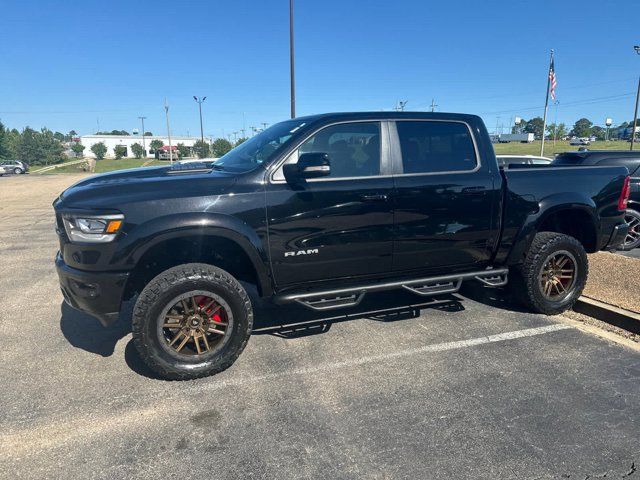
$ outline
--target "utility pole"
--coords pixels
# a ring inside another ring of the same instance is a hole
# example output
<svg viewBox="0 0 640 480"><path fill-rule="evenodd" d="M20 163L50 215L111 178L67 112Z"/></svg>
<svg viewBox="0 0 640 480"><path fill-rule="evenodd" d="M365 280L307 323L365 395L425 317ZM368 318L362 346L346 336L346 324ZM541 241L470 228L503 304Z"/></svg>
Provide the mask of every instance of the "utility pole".
<svg viewBox="0 0 640 480"><path fill-rule="evenodd" d="M263 130L265 130L267 128L268 124L267 122L262 122L261 125L263 126Z"/></svg>
<svg viewBox="0 0 640 480"><path fill-rule="evenodd" d="M199 107L200 126L201 134L201 142L203 142L204 143L203 126L202 108L202 104L206 99L207 97L205 96L200 99L196 96L193 96L194 100L198 103Z"/></svg>
<svg viewBox="0 0 640 480"><path fill-rule="evenodd" d="M165 111L167 128L168 139L169 149L170 162L172 165L173 161L173 158L171 140L170 124L169 119L169 105L168 105L166 97L165 98L164 107Z"/></svg>
<svg viewBox="0 0 640 480"><path fill-rule="evenodd" d="M431 112L435 112L435 108L439 105L435 104L435 100L432 98L431 107L430 105L431 111Z"/></svg>
<svg viewBox="0 0 640 480"><path fill-rule="evenodd" d="M291 118L295 118L296 114L295 85L295 73L294 50L294 0L289 0L289 26L290 48L290 100Z"/></svg>
<svg viewBox="0 0 640 480"><path fill-rule="evenodd" d="M548 72L547 77L547 81L546 96L544 113L543 120L542 132L541 145L540 156L544 156L544 146L545 136L546 122L548 107L549 94L551 78L551 66L553 62L553 56L554 52L551 48L550 56L550 60Z"/></svg>
<svg viewBox="0 0 640 480"><path fill-rule="evenodd" d="M143 155L146 159L147 156L146 146L145 139L145 133L144 120L148 117L142 116L137 117L141 120L142 124L142 133L143 153L144 151Z"/></svg>

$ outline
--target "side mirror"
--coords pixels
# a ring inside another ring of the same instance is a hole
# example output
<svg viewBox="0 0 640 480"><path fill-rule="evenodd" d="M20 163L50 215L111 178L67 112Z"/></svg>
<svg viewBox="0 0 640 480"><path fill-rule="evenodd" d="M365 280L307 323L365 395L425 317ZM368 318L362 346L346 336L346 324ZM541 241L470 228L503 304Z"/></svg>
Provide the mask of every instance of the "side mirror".
<svg viewBox="0 0 640 480"><path fill-rule="evenodd" d="M303 179L317 178L330 175L331 171L329 156L327 153L317 152L301 154L296 164L284 164L283 171L286 180L292 183L296 183Z"/></svg>

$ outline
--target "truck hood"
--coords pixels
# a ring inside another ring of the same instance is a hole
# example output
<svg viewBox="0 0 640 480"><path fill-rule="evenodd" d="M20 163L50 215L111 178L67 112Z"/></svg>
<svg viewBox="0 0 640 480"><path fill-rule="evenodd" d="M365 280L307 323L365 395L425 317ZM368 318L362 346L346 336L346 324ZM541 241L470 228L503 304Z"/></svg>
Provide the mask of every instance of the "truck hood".
<svg viewBox="0 0 640 480"><path fill-rule="evenodd" d="M86 209L102 208L111 209L120 204L141 201L195 196L224 194L227 189L235 183L238 173L212 170L201 168L192 168L164 166L160 167L148 167L125 170L97 175L81 180L64 191L54 203L55 208L73 208Z"/></svg>

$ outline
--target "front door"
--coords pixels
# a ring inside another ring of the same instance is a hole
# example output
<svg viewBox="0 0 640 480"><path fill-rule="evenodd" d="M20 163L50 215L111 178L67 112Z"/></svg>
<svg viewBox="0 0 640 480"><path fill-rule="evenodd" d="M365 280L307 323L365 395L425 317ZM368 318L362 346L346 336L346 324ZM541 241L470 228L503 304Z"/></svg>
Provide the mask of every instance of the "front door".
<svg viewBox="0 0 640 480"><path fill-rule="evenodd" d="M481 165L470 129L465 123L453 121L407 121L396 121L393 131L395 158L401 156L401 162L395 162L397 173L394 177L395 187L395 234L393 271L429 270L435 273L445 273L455 269L481 268L487 264L491 256L493 244L499 234L499 220L495 215L500 197L500 182L495 180L498 173L495 166Z"/></svg>
<svg viewBox="0 0 640 480"><path fill-rule="evenodd" d="M278 287L314 281L386 273L391 270L393 236L393 214L391 208L391 196L393 181L387 166L387 149L380 146L388 136L380 134L386 124L369 121L336 124L322 128L301 144L286 163L294 163L300 154L313 152L328 153L331 170L330 176L308 180L300 187L293 187L286 182L280 167L267 184L267 219L269 227L269 245L273 272Z"/></svg>

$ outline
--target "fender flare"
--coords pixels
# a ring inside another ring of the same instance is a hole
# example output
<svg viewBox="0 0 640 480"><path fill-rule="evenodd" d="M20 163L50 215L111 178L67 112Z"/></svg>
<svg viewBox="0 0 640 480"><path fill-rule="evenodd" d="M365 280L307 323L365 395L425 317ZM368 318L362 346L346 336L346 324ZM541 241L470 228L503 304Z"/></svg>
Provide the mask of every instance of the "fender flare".
<svg viewBox="0 0 640 480"><path fill-rule="evenodd" d="M273 294L273 286L269 267L269 257L257 232L246 223L235 217L228 215L216 213L182 213L157 217L145 223L135 227L135 235L131 235L122 241L122 248L114 254L113 261L122 262L131 268L135 267L143 256L153 247L165 241L188 236L219 237L229 240L235 243L246 253L256 272L259 283L258 287L264 296Z"/></svg>
<svg viewBox="0 0 640 480"><path fill-rule="evenodd" d="M592 198L578 192L566 192L551 195L546 197L539 201L537 211L528 215L525 219L522 227L518 233L516 240L512 249L508 256L507 265L513 265L519 263L529 248L536 233L538 233L545 221L553 215L562 211L581 211L587 213L591 220L591 223L597 234L598 217L596 216L597 207Z"/></svg>

